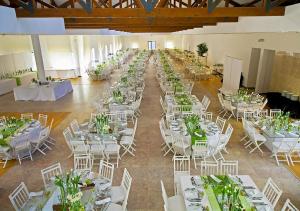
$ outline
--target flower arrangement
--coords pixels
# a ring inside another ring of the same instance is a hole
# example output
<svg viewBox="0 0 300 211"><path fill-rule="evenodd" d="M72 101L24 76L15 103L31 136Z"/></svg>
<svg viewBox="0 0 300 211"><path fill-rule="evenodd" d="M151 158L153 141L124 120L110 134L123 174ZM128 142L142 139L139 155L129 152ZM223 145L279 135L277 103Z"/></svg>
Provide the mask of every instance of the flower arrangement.
<svg viewBox="0 0 300 211"><path fill-rule="evenodd" d="M104 70L106 66L106 63L104 62L101 64L97 65L95 71L93 72L97 75L100 75Z"/></svg>
<svg viewBox="0 0 300 211"><path fill-rule="evenodd" d="M68 211L66 210L73 211L83 211L84 207L81 201L82 193L80 190L79 186L80 176L76 175L71 169L71 173L67 173L66 175L56 176L55 179L55 184L60 190L60 195L59 199L61 204L61 209L64 211Z"/></svg>
<svg viewBox="0 0 300 211"><path fill-rule="evenodd" d="M194 145L197 139L198 140L207 140L205 129L204 131L200 126L200 118L198 115L194 114L191 115L184 118L184 120L185 124L187 128L187 130L191 137L192 145Z"/></svg>
<svg viewBox="0 0 300 211"><path fill-rule="evenodd" d="M227 176L208 176L206 177L201 177L204 181L204 186L207 191L210 187L212 189L213 193L215 196L218 204L221 210L236 211L248 210L252 210L251 205L247 200L242 200L244 197L244 193L242 189Z"/></svg>
<svg viewBox="0 0 300 211"><path fill-rule="evenodd" d="M5 123L0 129L0 146L8 146L9 138L11 136L14 134L28 122L31 120L23 119L17 119L14 117L9 117L11 118L7 118Z"/></svg>
<svg viewBox="0 0 300 211"><path fill-rule="evenodd" d="M124 102L124 98L120 90L119 89L115 89L117 90L114 90L112 94L113 96L114 101L118 103L123 103Z"/></svg>
<svg viewBox="0 0 300 211"><path fill-rule="evenodd" d="M100 114L96 116L95 121L96 129L98 134L108 134L109 132L110 127L109 125L108 116L104 114Z"/></svg>
<svg viewBox="0 0 300 211"><path fill-rule="evenodd" d="M192 105L192 103L188 96L185 94L181 94L183 95L175 95L175 100L178 105Z"/></svg>

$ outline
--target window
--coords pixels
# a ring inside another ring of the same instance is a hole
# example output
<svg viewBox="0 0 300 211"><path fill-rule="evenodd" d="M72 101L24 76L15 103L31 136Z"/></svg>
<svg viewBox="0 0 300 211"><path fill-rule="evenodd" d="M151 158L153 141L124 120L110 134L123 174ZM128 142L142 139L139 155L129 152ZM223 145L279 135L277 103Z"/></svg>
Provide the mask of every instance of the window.
<svg viewBox="0 0 300 211"><path fill-rule="evenodd" d="M148 41L148 50L155 50L156 48L156 41Z"/></svg>

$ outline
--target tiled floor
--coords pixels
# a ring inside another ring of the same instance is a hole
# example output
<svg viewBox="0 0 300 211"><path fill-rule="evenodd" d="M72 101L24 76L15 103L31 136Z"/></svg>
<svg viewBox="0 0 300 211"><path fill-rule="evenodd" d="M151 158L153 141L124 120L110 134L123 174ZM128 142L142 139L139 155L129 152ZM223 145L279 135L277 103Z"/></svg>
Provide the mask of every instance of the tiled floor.
<svg viewBox="0 0 300 211"><path fill-rule="evenodd" d="M158 122L160 118L161 110L159 101L160 91L158 83L155 79L155 71L151 65L148 64L146 74L146 85L144 93L144 97L141 106L142 115L138 120L138 125L136 137L137 141L136 156L134 157L127 155L122 158L120 167L115 171L114 180L114 184L119 184L124 167L127 168L133 177L133 181L132 188L130 193L128 207L129 211L146 210L163 210L163 205L160 186L160 179L164 182L169 195L173 195L173 167L171 155L164 157L160 149L162 141L159 130ZM0 210L12 210L8 197L9 193L22 181L27 185L30 191L39 191L43 186L40 171L43 168L57 162L61 163L64 170L69 170L73 164L72 158L68 159L69 150L63 139L62 132L75 117L81 122L89 118L90 112L94 110L93 104L95 100L105 88L109 87L110 83L106 81L100 82L90 82L86 80L76 80L73 84L74 92L65 97L55 102L15 102L12 93L0 97L0 111L23 112L63 111L72 113L53 131L52 135L57 141L56 147L45 156L38 154L34 154L34 161L24 161L21 166L17 165L13 167L4 175L0 179ZM277 207L278 211L283 204L286 198L290 198L298 208L300 205L300 181L293 176L283 165L278 167L270 156L270 152L264 147L265 152L263 156L257 153L250 154L243 147L239 140L242 136L242 132L241 123L234 120L230 120L234 128L234 132L228 147L229 154L224 157L229 160L232 159L239 160L239 170L240 174L250 174L261 189L269 176L272 177L284 192ZM202 81L196 82L193 93L201 99L205 93L212 101L209 110L215 112L219 109L219 105L216 94L217 89L222 85L217 77L207 81ZM200 173L192 167L192 174ZM118 76L115 73L112 82Z"/></svg>

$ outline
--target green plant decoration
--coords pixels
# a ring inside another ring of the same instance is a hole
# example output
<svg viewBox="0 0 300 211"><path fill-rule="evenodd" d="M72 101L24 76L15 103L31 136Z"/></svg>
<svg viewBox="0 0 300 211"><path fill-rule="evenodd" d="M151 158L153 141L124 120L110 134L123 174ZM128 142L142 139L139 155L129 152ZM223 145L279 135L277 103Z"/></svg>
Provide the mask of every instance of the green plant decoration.
<svg viewBox="0 0 300 211"><path fill-rule="evenodd" d="M198 44L197 47L197 51L198 55L203 57L205 53L209 52L208 51L208 48L206 43L200 43L202 44Z"/></svg>

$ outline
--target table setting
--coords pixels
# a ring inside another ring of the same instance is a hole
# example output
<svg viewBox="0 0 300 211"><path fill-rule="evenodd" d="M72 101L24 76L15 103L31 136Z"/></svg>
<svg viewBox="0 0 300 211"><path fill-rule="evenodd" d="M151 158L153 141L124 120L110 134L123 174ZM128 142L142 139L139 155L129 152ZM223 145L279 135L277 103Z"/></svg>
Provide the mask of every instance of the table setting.
<svg viewBox="0 0 300 211"><path fill-rule="evenodd" d="M42 127L39 121L32 119L18 119L14 117L11 117L7 118L5 123L0 123L0 147L9 148L13 148L18 145L20 144L24 144L26 142L30 142L30 140L34 140L38 139L40 131L42 130ZM15 155L11 154L13 158Z"/></svg>
<svg viewBox="0 0 300 211"><path fill-rule="evenodd" d="M254 210L265 211L269 211L273 210L272 206L271 206L262 193L257 187L249 175L210 175L208 176L181 176L180 181L182 194L184 198L185 206L187 211L200 210L211 210L215 211L222 210L226 210L230 211L241 210L251 211Z"/></svg>

